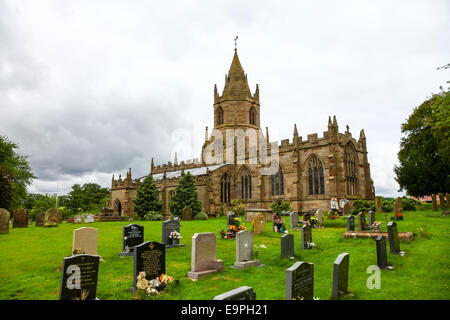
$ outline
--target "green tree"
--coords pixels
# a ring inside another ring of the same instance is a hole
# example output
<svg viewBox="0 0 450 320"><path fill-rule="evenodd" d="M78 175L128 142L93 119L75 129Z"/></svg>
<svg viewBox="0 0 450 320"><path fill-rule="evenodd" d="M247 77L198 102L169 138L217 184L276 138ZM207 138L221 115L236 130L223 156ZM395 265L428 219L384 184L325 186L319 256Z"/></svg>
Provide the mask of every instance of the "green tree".
<svg viewBox="0 0 450 320"><path fill-rule="evenodd" d="M192 215L193 217L200 213L202 209L201 201L198 200L198 196L197 189L195 185L194 177L188 172L181 178L177 187L175 191L175 194L172 199L169 203L169 207L171 212L174 216L181 216L184 207L189 206L192 210Z"/></svg>
<svg viewBox="0 0 450 320"><path fill-rule="evenodd" d="M64 200L65 207L72 215L80 213L94 213L99 211L105 204L110 192L107 188L103 188L99 185L94 183L88 183L81 186L78 184L72 185L72 190Z"/></svg>
<svg viewBox="0 0 450 320"><path fill-rule="evenodd" d="M144 179L142 183L137 191L136 199L134 200L135 204L134 210L139 217L143 218L147 215L161 214L162 208L162 204L159 198L159 192L151 174L148 174Z"/></svg>
<svg viewBox="0 0 450 320"><path fill-rule="evenodd" d="M18 145L12 142L5 136L0 136L0 206L10 210L11 211L23 205L27 194L27 186L31 184L33 179L37 178L32 172L27 160L27 157L19 154L14 149L18 149Z"/></svg>
<svg viewBox="0 0 450 320"><path fill-rule="evenodd" d="M416 108L414 110L405 123L402 124L401 130L405 135L401 140L398 156L400 164L394 167L394 171L396 175L396 180L400 187L399 191L406 190L409 195L417 196L423 196L441 192L445 193L449 191L450 187L450 91L443 91L439 94L436 94Z"/></svg>

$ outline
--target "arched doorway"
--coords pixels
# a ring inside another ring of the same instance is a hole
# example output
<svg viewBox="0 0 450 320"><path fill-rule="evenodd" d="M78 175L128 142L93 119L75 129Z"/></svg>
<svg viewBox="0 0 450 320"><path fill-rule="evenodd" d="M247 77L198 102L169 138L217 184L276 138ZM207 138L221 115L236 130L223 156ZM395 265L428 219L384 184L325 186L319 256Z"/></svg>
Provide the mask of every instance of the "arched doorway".
<svg viewBox="0 0 450 320"><path fill-rule="evenodd" d="M121 215L122 211L122 208L121 203L117 198L114 203L114 213L115 213L119 215Z"/></svg>

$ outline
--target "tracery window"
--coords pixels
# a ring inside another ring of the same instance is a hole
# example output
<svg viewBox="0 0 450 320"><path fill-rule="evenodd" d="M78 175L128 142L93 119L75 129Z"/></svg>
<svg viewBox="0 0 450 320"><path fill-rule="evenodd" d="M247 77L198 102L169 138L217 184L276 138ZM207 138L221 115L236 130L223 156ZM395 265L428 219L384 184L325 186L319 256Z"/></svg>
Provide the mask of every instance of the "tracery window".
<svg viewBox="0 0 450 320"><path fill-rule="evenodd" d="M355 195L358 193L357 166L357 155L355 147L350 143L348 143L345 148L344 159L344 165L346 185L346 193L350 195Z"/></svg>
<svg viewBox="0 0 450 320"><path fill-rule="evenodd" d="M242 171L241 180L241 198L244 199L251 199L252 197L252 183L251 174L248 168L244 167Z"/></svg>
<svg viewBox="0 0 450 320"><path fill-rule="evenodd" d="M230 201L230 178L228 174L226 173L222 176L220 184L220 192L221 198L220 198L222 203L229 203Z"/></svg>
<svg viewBox="0 0 450 320"><path fill-rule="evenodd" d="M284 175L281 166L279 166L279 169L277 173L271 176L272 194L272 196L279 195L284 195Z"/></svg>
<svg viewBox="0 0 450 320"><path fill-rule="evenodd" d="M313 156L307 163L307 167L309 183L309 195L317 195L325 193L324 176L324 169L322 163L317 156Z"/></svg>

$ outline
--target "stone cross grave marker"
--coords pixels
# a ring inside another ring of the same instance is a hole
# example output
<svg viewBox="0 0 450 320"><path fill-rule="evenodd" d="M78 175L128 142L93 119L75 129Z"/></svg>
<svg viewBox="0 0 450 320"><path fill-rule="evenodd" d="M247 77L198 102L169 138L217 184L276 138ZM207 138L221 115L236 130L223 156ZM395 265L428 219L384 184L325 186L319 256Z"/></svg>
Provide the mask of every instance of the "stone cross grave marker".
<svg viewBox="0 0 450 320"><path fill-rule="evenodd" d="M162 224L162 243L166 246L166 250L167 248L180 247L185 245L183 244L177 243L177 244L172 242L172 241L169 237L170 233L174 231L180 233L180 221L177 219L171 219L164 221Z"/></svg>
<svg viewBox="0 0 450 320"><path fill-rule="evenodd" d="M59 295L59 300L91 300L96 299L96 294L98 278L98 274L100 257L98 255L81 254L63 258L63 263Z"/></svg>
<svg viewBox="0 0 450 320"><path fill-rule="evenodd" d="M373 224L374 224L376 219L375 212L371 211L369 211L368 214L368 226L371 228Z"/></svg>
<svg viewBox="0 0 450 320"><path fill-rule="evenodd" d="M207 233L196 233L192 238L191 265L191 271L188 272L188 277L193 280L196 280L211 273L220 272L224 270L224 260L216 260L216 235L211 232Z"/></svg>
<svg viewBox="0 0 450 320"><path fill-rule="evenodd" d="M182 213L182 219L183 221L187 221L192 220L192 209L188 206L187 206L183 208Z"/></svg>
<svg viewBox="0 0 450 320"><path fill-rule="evenodd" d="M308 244L312 242L312 233L311 226L310 226L305 225L301 227L301 249L303 250L307 249L311 249L311 246Z"/></svg>
<svg viewBox="0 0 450 320"><path fill-rule="evenodd" d="M337 258L334 263L333 268L333 276L332 299L338 299L342 295L346 294L348 291L348 284L349 262L349 253L341 253Z"/></svg>
<svg viewBox="0 0 450 320"><path fill-rule="evenodd" d="M81 227L83 228L73 229L73 242L72 253L84 254L97 255L98 241L98 229L93 228L89 227Z"/></svg>
<svg viewBox="0 0 450 320"><path fill-rule="evenodd" d="M355 231L355 219L353 215L349 215L348 217L347 215L347 229L348 233L350 231Z"/></svg>
<svg viewBox="0 0 450 320"><path fill-rule="evenodd" d="M134 247L144 242L144 226L136 224L130 224L123 227L123 237L122 252L120 253L120 257L130 256L134 256Z"/></svg>
<svg viewBox="0 0 450 320"><path fill-rule="evenodd" d="M213 300L256 300L256 294L253 289L253 288L247 286L244 286L237 288L219 295L215 296Z"/></svg>
<svg viewBox="0 0 450 320"><path fill-rule="evenodd" d="M133 282L133 287L129 288L132 293L136 292L137 278L140 272L145 272L145 280L152 280L158 277L162 274L165 274L165 245L160 243L151 241L147 241L138 245L134 247L134 259Z"/></svg>
<svg viewBox="0 0 450 320"><path fill-rule="evenodd" d="M9 211L5 209L1 208L0 209L0 234L5 234L9 233L10 215Z"/></svg>
<svg viewBox="0 0 450 320"><path fill-rule="evenodd" d="M263 213L259 213L254 216L252 224L253 226L253 234L258 234L264 231L266 227L266 219L264 214Z"/></svg>
<svg viewBox="0 0 450 320"><path fill-rule="evenodd" d="M404 252L400 251L400 243L398 234L397 225L394 221L390 221L392 222L388 222L387 226L388 236L390 251L393 254L399 254L403 256Z"/></svg>
<svg viewBox="0 0 450 320"><path fill-rule="evenodd" d="M293 229L299 229L298 225L299 221L299 213L294 211L290 213L290 228Z"/></svg>
<svg viewBox="0 0 450 320"><path fill-rule="evenodd" d="M295 263L288 269L286 269L286 281L285 300L302 300L313 300L314 288L314 267L313 263L302 262L300 261Z"/></svg>
<svg viewBox="0 0 450 320"><path fill-rule="evenodd" d="M24 228L28 227L29 213L27 209L16 209L13 214L13 223L12 228Z"/></svg>
<svg viewBox="0 0 450 320"><path fill-rule="evenodd" d="M253 234L246 230L236 233L236 262L234 263L234 267L239 269L259 265L260 261L253 259Z"/></svg>
<svg viewBox="0 0 450 320"><path fill-rule="evenodd" d="M290 234L285 234L280 238L281 240L281 258L287 258L294 257L295 253L294 252L294 235Z"/></svg>

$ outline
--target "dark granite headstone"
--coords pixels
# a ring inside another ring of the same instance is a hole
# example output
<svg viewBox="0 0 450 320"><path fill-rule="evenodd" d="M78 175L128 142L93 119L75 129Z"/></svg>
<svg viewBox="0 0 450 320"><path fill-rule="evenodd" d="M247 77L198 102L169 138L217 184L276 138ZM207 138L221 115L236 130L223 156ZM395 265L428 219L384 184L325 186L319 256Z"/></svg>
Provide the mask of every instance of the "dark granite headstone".
<svg viewBox="0 0 450 320"><path fill-rule="evenodd" d="M377 259L377 264L379 268L383 269L387 267L387 261L386 242L386 237L381 235L376 238Z"/></svg>
<svg viewBox="0 0 450 320"><path fill-rule="evenodd" d="M355 219L353 215L349 215L348 217L347 215L347 229L348 233L350 231L355 231Z"/></svg>
<svg viewBox="0 0 450 320"><path fill-rule="evenodd" d="M400 247L398 233L396 222L392 221L387 223L387 228L390 251L393 254L400 254Z"/></svg>
<svg viewBox="0 0 450 320"><path fill-rule="evenodd" d="M347 293L348 289L348 284L349 262L349 253L341 253L337 258L334 263L333 268L333 278L332 299L338 299L340 295Z"/></svg>
<svg viewBox="0 0 450 320"><path fill-rule="evenodd" d="M214 297L214 300L256 300L256 294L253 289L253 288L247 286L243 286L238 288L224 293Z"/></svg>
<svg viewBox="0 0 450 320"><path fill-rule="evenodd" d="M307 244L311 242L312 242L312 233L311 226L309 226L305 225L301 227L301 248L302 250L307 249L311 249L311 247Z"/></svg>
<svg viewBox="0 0 450 320"><path fill-rule="evenodd" d="M13 223L12 228L24 228L28 227L29 213L27 209L16 209L13 214Z"/></svg>
<svg viewBox="0 0 450 320"><path fill-rule="evenodd" d="M183 244L177 243L179 244L172 243L172 241L169 237L170 233L176 230L179 234L180 232L180 221L177 219L169 219L171 220L167 220L162 223L162 243L165 244L166 248L168 248L184 246L184 244Z"/></svg>
<svg viewBox="0 0 450 320"><path fill-rule="evenodd" d="M131 256L133 255L133 251L135 246L140 244L143 243L144 239L144 227L140 225L134 224L129 224L131 225L124 226L123 229L123 240L122 251L124 252L120 253L121 258L122 257L127 256Z"/></svg>
<svg viewBox="0 0 450 320"><path fill-rule="evenodd" d="M44 226L45 214L45 212L43 212L37 215L36 216L35 221L35 225L36 227L40 227Z"/></svg>
<svg viewBox="0 0 450 320"><path fill-rule="evenodd" d="M286 234L281 237L281 258L287 258L294 257L294 236L291 234Z"/></svg>
<svg viewBox="0 0 450 320"><path fill-rule="evenodd" d="M100 256L96 255L80 254L69 257L63 258L63 263L61 281L60 285L59 300L89 300L96 299L96 294Z"/></svg>
<svg viewBox="0 0 450 320"><path fill-rule="evenodd" d="M144 271L146 275L146 280L152 280L156 278L165 273L165 245L160 243L151 241L148 241L134 247L134 262L133 283L133 287L129 289L133 292L136 290L137 278L140 272Z"/></svg>
<svg viewBox="0 0 450 320"><path fill-rule="evenodd" d="M313 300L314 288L314 267L313 263L308 263L299 261L301 262L297 262L292 266L286 270L286 287L285 296L286 300Z"/></svg>

